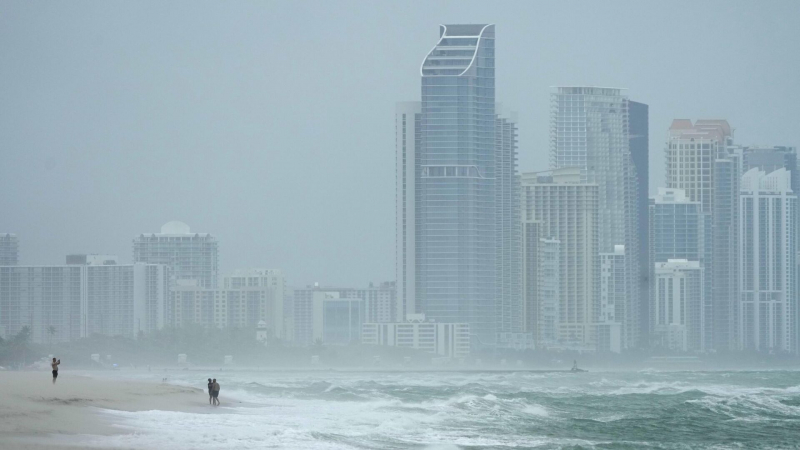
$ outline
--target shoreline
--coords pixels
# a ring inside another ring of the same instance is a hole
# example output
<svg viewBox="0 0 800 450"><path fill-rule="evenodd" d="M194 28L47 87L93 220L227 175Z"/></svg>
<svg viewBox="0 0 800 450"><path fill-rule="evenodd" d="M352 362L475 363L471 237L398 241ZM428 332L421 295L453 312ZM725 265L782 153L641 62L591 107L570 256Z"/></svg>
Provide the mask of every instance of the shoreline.
<svg viewBox="0 0 800 450"><path fill-rule="evenodd" d="M111 414L103 414L103 410L112 410L132 412L157 410L201 414L213 414L215 410L209 406L207 392L198 388L167 383L104 378L101 374L90 376L63 369L54 385L49 371L0 371L0 382L6 394L0 397L0 434L4 441L2 447L16 449L81 448L70 437L82 435L111 435L133 433L137 431L124 428Z"/></svg>

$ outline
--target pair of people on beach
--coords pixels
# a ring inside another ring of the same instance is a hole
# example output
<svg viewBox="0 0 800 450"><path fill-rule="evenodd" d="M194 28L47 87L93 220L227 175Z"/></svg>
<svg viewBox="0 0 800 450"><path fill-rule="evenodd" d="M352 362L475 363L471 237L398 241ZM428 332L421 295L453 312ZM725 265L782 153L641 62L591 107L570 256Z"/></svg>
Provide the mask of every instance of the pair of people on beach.
<svg viewBox="0 0 800 450"><path fill-rule="evenodd" d="M209 404L216 406L220 404L218 397L220 389L220 384L214 379L208 378Z"/></svg>

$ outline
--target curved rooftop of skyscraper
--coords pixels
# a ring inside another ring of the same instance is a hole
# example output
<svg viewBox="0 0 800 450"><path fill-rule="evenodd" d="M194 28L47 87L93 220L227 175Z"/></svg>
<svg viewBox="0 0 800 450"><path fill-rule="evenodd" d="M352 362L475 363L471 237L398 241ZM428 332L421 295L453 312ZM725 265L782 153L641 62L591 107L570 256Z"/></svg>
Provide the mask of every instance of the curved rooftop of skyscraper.
<svg viewBox="0 0 800 450"><path fill-rule="evenodd" d="M494 38L494 24L456 24L454 25L440 25L440 39L431 51L427 55L423 61L420 70L421 76L460 76L465 74L474 64L481 39Z"/></svg>

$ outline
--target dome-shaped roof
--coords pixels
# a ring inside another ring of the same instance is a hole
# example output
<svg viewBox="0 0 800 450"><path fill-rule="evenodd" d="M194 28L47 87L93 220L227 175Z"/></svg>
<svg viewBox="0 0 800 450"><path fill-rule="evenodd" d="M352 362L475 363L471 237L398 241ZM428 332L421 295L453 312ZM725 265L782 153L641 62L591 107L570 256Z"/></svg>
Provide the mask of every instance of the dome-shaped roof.
<svg viewBox="0 0 800 450"><path fill-rule="evenodd" d="M260 320L257 325L258 328L266 328L267 326L266 322L264 320Z"/></svg>
<svg viewBox="0 0 800 450"><path fill-rule="evenodd" d="M161 226L161 234L190 234L190 227L186 224L180 221L171 221Z"/></svg>

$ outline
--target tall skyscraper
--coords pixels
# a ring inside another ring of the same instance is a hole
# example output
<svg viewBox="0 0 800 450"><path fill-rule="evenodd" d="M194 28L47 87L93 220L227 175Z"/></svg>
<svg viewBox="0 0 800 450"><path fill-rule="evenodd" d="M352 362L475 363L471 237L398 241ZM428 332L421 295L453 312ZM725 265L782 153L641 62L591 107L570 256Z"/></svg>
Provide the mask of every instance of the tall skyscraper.
<svg viewBox="0 0 800 450"><path fill-rule="evenodd" d="M520 181L517 162L517 127L514 120L498 117L496 123L495 165L496 163L495 201L497 242L496 246L497 252L497 330L501 333L522 333L525 327L524 323L522 299L522 264L520 196Z"/></svg>
<svg viewBox="0 0 800 450"><path fill-rule="evenodd" d="M19 244L17 236L15 234L3 233L0 236L0 266L11 266L19 264Z"/></svg>
<svg viewBox="0 0 800 450"><path fill-rule="evenodd" d="M400 103L396 111L397 203L397 250L398 314L422 313L437 322L468 323L477 343L495 345L501 333L519 332L523 329L521 291L521 262L518 190L516 126L512 121L497 116L495 105L495 30L493 25L440 25L440 38L421 64L421 103Z"/></svg>
<svg viewBox="0 0 800 450"><path fill-rule="evenodd" d="M719 155L714 164L713 196L712 227L713 266L710 275L706 271L706 276L712 276L713 323L711 331L712 339L711 347L718 351L730 351L738 348L738 322L739 286L738 282L740 259L738 242L739 196L742 171L742 161L740 149L729 147L726 155Z"/></svg>
<svg viewBox="0 0 800 450"><path fill-rule="evenodd" d="M742 163L741 174L753 168L769 173L784 167L790 174L792 192L796 195L800 195L800 173L797 162L797 152L795 147L783 146L749 146L740 149ZM796 264L794 296L800 295L800 214L796 207L794 220L795 228L795 248L798 254L795 260ZM800 322L800 310L796 307L800 305L800 298L795 300L797 306L793 307L797 315L795 322ZM795 348L800 350L800 330L796 330L797 338Z"/></svg>
<svg viewBox="0 0 800 450"><path fill-rule="evenodd" d="M397 288L396 315L398 321L404 321L407 314L416 314L416 279L417 275L416 252L418 225L416 210L420 170L418 154L421 149L421 102L401 102L396 105L395 115L396 149L396 259L395 267Z"/></svg>
<svg viewBox="0 0 800 450"><path fill-rule="evenodd" d="M580 182L597 184L599 193L599 213L598 220L599 252L612 253L615 245L625 245L625 276L626 297L620 316L616 318L621 322L623 348L638 345L640 326L641 299L639 292L640 277L638 228L640 220L637 209L641 200L638 196L637 171L630 149L629 101L618 88L578 86L574 87L558 87L551 97L550 152L551 169L577 167L580 171ZM637 114L642 115L641 109L637 107Z"/></svg>
<svg viewBox="0 0 800 450"><path fill-rule="evenodd" d="M741 349L763 351L796 351L796 322L795 273L796 245L794 220L796 215L797 199L791 188L791 173L783 167L768 174L756 167L747 171L741 178L739 235L740 254L742 258L739 281L741 299L739 307L739 345Z"/></svg>
<svg viewBox="0 0 800 450"><path fill-rule="evenodd" d="M640 266L644 266L650 259L649 252L648 237L650 226L648 219L649 187L649 105L630 100L628 101L629 133L629 146L636 177L636 207L637 223L636 234L639 252L638 259ZM640 344L646 343L649 333L650 276L651 270L640 270L638 287L640 300Z"/></svg>
<svg viewBox="0 0 800 450"><path fill-rule="evenodd" d="M733 147L733 132L727 120L697 120L675 119L670 126L666 147L666 179L668 188L683 189L689 199L700 203L706 221L711 223L706 234L708 244L711 248L711 256L703 263L704 275L712 293L704 297L704 340L704 349L724 349L730 329L730 312L734 309L730 303L736 298L735 290L738 259L736 252L736 234L732 229L736 223L739 174L738 169L739 162L737 150Z"/></svg>
<svg viewBox="0 0 800 450"><path fill-rule="evenodd" d="M558 335L559 343L569 347L586 349L593 348L596 340L596 325L599 289L598 186L594 184L582 183L580 168L554 170L552 176L522 175L522 201L524 222L539 222L541 238L559 240L559 276ZM536 305L534 310L542 310ZM530 272L526 268L526 277Z"/></svg>
<svg viewBox="0 0 800 450"><path fill-rule="evenodd" d="M695 350L705 350L709 348L711 325L711 308L712 280L704 275L710 272L712 249L710 240L711 232L711 215L702 212L702 203L695 201L691 201L682 189L660 188L650 207L652 233L651 248L651 264L655 267L670 260L685 260L696 262L703 271L703 290L701 298L705 308L701 316L705 321L698 330L700 340L697 347L691 346ZM651 314L652 325L656 325L655 315ZM655 307L657 299L654 292L652 304Z"/></svg>
<svg viewBox="0 0 800 450"><path fill-rule="evenodd" d="M197 280L198 286L206 288L213 288L217 286L218 278L218 242L216 238L206 233L191 233L189 226L179 221L171 221L161 227L161 233L143 234L133 240L134 263L163 264L169 266L173 280Z"/></svg>

